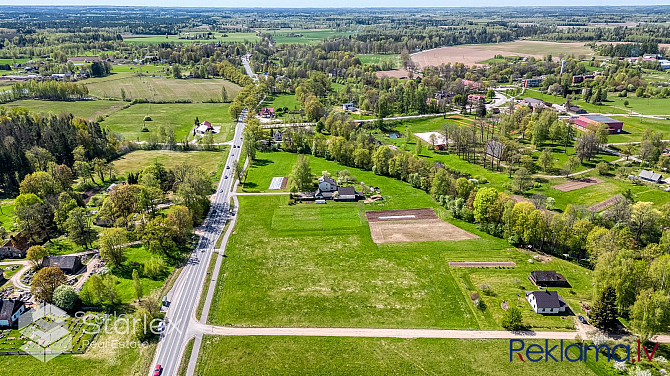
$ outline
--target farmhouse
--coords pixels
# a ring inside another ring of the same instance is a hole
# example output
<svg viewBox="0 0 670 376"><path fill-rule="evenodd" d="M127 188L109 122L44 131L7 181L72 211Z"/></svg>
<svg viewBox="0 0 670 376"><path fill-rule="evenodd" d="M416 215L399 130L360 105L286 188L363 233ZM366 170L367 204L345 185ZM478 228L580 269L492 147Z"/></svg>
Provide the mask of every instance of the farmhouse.
<svg viewBox="0 0 670 376"><path fill-rule="evenodd" d="M649 182L658 183L656 184L661 183L662 178L661 174L646 170L640 170L642 171L638 174L639 179Z"/></svg>
<svg viewBox="0 0 670 376"><path fill-rule="evenodd" d="M526 291L526 298L529 303L535 312L541 314L555 314L565 312L567 304L559 294L555 291L539 290L541 291Z"/></svg>
<svg viewBox="0 0 670 376"><path fill-rule="evenodd" d="M28 241L22 234L18 234L15 236L11 236L0 248L0 258L25 258L27 250L29 248Z"/></svg>
<svg viewBox="0 0 670 376"><path fill-rule="evenodd" d="M336 201L356 201L364 198L363 194L356 191L352 186L344 187L339 187L335 180L326 176L319 177L319 187L314 194L315 200L323 200L332 199Z"/></svg>
<svg viewBox="0 0 670 376"><path fill-rule="evenodd" d="M65 274L71 275L77 273L83 267L80 256L74 255L66 255L64 256L48 256L44 257L43 262L43 267L57 267L61 269Z"/></svg>
<svg viewBox="0 0 670 376"><path fill-rule="evenodd" d="M207 121L203 121L194 131L198 134L203 135L208 132L213 132L214 129L211 123Z"/></svg>
<svg viewBox="0 0 670 376"><path fill-rule="evenodd" d="M260 110L259 115L263 118L272 118L275 116L275 112L274 108L270 107L264 107Z"/></svg>
<svg viewBox="0 0 670 376"><path fill-rule="evenodd" d="M570 287L570 286L565 277L561 274L554 271L531 271L529 278L536 286L541 287Z"/></svg>
<svg viewBox="0 0 670 376"><path fill-rule="evenodd" d="M574 118L574 123L577 128L581 130L595 130L600 123L606 125L610 134L621 133L623 126L623 122L600 114L589 114L587 115L582 115L575 119Z"/></svg>
<svg viewBox="0 0 670 376"><path fill-rule="evenodd" d="M25 311L25 305L22 301L10 299L2 299L0 302L0 327L11 327Z"/></svg>

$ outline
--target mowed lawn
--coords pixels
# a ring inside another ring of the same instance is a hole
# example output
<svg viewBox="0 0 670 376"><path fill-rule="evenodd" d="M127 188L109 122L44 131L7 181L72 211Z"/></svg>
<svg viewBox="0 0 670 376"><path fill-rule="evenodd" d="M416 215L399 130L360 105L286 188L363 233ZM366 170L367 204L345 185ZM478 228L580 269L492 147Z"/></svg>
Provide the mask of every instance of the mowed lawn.
<svg viewBox="0 0 670 376"><path fill-rule="evenodd" d="M588 362L522 362L517 358L509 362L509 340L411 339L319 337L208 337L203 338L203 345L197 365L196 375L318 375L459 375L463 376L500 375L532 376L579 375L605 375L606 362L594 363L591 356ZM526 340L526 346L537 343L544 346L544 341ZM580 354L576 351L570 356L575 358Z"/></svg>
<svg viewBox="0 0 670 376"><path fill-rule="evenodd" d="M144 99L154 102L190 101L195 102L220 101L222 97L222 87L226 87L229 100L235 97L240 90L239 86L222 79L177 79L160 77L140 76L134 73L116 73L109 76L100 78L94 78L83 81L87 86L91 95L99 98L116 99L122 99L122 88L125 93L126 99Z"/></svg>
<svg viewBox="0 0 670 376"><path fill-rule="evenodd" d="M0 226L2 226L8 231L12 231L14 228L14 218L13 214L14 208L14 200L9 199L5 200L0 200L0 210L1 208L0 216Z"/></svg>
<svg viewBox="0 0 670 376"><path fill-rule="evenodd" d="M622 109L626 109L640 114L653 115L670 115L670 98L639 98L634 96L622 97L618 97L612 93L608 96L608 100L612 102L616 106ZM624 105L624 101L628 101L628 106Z"/></svg>
<svg viewBox="0 0 670 376"><path fill-rule="evenodd" d="M670 120L657 119L629 116L627 117L613 117L624 122L623 133L609 136L608 142L641 142L643 137L645 129L649 129L655 132L662 132L662 139L670 139ZM663 107L670 113L670 101L667 107Z"/></svg>
<svg viewBox="0 0 670 376"><path fill-rule="evenodd" d="M197 103L157 104L143 103L133 105L128 108L113 113L102 122L101 126L120 135L127 140L140 141L148 141L153 137L157 137L159 126L173 126L175 133L176 141L180 142L185 139L192 139L196 116L200 122L208 121L215 127L221 127L220 132L214 135L214 142L228 142L234 135L233 121L229 112L229 103ZM143 126L147 128L150 132L142 132ZM150 117L151 121L143 121L146 116Z"/></svg>
<svg viewBox="0 0 670 376"><path fill-rule="evenodd" d="M184 163L189 165L202 167L206 171L213 175L218 175L226 158L228 147L222 147L222 151L191 151L187 152L163 150L140 150L134 151L123 156L113 162L114 167L118 174L124 175L130 172L138 172L155 162L159 162L169 169Z"/></svg>
<svg viewBox="0 0 670 376"><path fill-rule="evenodd" d="M355 56L359 58L359 59L362 64L374 64L378 65L384 63L388 63L392 64L396 68L400 67L400 54L360 54Z"/></svg>
<svg viewBox="0 0 670 376"><path fill-rule="evenodd" d="M58 101L36 100L29 99L25 100L18 100L4 105L8 107L23 107L33 112L50 113L58 114L65 113L71 113L76 116L95 121L98 116L106 116L123 108L129 105L129 103L116 100L102 100L80 101Z"/></svg>

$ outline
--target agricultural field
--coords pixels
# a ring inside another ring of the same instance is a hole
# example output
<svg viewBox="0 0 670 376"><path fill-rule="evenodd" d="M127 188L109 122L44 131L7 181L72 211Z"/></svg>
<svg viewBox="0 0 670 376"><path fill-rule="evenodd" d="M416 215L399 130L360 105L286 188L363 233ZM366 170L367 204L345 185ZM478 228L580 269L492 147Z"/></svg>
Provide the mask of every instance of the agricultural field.
<svg viewBox="0 0 670 376"><path fill-rule="evenodd" d="M10 107L23 107L33 112L47 112L56 114L65 113L72 113L73 115L94 121L100 116L105 117L121 109L130 105L129 103L116 100L105 100L73 101L67 102L40 100L26 99L8 103L3 106Z"/></svg>
<svg viewBox="0 0 670 376"><path fill-rule="evenodd" d="M320 374L327 375L343 374L352 375L452 375L457 369L460 376L481 375L552 376L561 374L592 375L604 374L604 362L544 362L534 363L509 360L509 341L505 340L412 339L312 337L219 337L205 336L195 375L230 375L247 374L270 375ZM544 345L544 341L526 340L526 346L535 343ZM578 356L576 351L571 356Z"/></svg>
<svg viewBox="0 0 670 376"><path fill-rule="evenodd" d="M193 43L204 43L227 42L233 42L256 41L259 39L255 32L221 33L216 32L211 39L180 39L178 35L131 35L123 36L125 42L138 44L141 43L155 44L164 43L184 43L188 44Z"/></svg>
<svg viewBox="0 0 670 376"><path fill-rule="evenodd" d="M221 151L191 151L187 152L163 150L139 150L126 154L113 162L114 168L119 175L124 175L130 172L137 172L157 161L169 169L184 163L189 165L202 167L206 171L212 174L214 177L219 176L222 169L221 165L225 162L227 146L221 148Z"/></svg>
<svg viewBox="0 0 670 376"><path fill-rule="evenodd" d="M200 122L208 121L215 127L221 127L219 133L214 134L214 142L227 142L233 137L234 124L229 111L229 103L195 103L161 104L142 103L133 105L121 111L114 112L102 122L101 126L120 135L126 139L137 141L148 141L156 135L159 126L170 126L174 128L176 140L179 142L185 139L191 140L193 136L192 132L196 116ZM144 121L146 115L150 117L152 121ZM147 128L149 132L142 132L143 127Z"/></svg>
<svg viewBox="0 0 670 376"><path fill-rule="evenodd" d="M146 74L165 73L167 65L112 65L112 73L127 73Z"/></svg>
<svg viewBox="0 0 670 376"><path fill-rule="evenodd" d="M448 63L453 64L459 62L469 66L479 64L498 55L509 56L533 57L540 58L551 54L555 60L562 55L578 55L593 56L594 52L583 43L568 43L541 41L521 40L511 42L505 42L494 44L488 44L468 45L444 47L420 52L412 54L412 60L421 67L430 66L437 66Z"/></svg>
<svg viewBox="0 0 670 376"><path fill-rule="evenodd" d="M154 102L161 102L188 101L197 102L220 101L224 85L230 101L239 93L240 87L228 81L221 79L177 79L142 76L132 73L117 73L106 77L98 78L93 78L83 81L87 86L91 95L99 98L114 99L122 99L122 88L127 100L138 99L144 99Z"/></svg>
<svg viewBox="0 0 670 376"><path fill-rule="evenodd" d="M264 32L271 33L276 44L291 44L295 43L306 44L315 44L325 39L338 36L347 36L351 34L347 32L339 32L335 30L327 29L311 29L307 30L303 29L283 29L279 30L267 30Z"/></svg>
<svg viewBox="0 0 670 376"><path fill-rule="evenodd" d="M375 175L371 172L347 168L357 180L380 188L384 201L369 204L359 203L329 203L325 205L306 204L288 205L288 196L240 196L240 214L234 236L230 240L209 319L213 324L240 326L316 326L474 328L500 328L498 313L480 313L470 301L471 286L461 281L448 265L449 261L514 261L523 265L530 256L508 248L507 242L482 233L475 225L452 219L447 222L476 237L453 237L460 240L417 242L388 242L377 244L372 239L366 213L375 210L433 208L443 221L447 215L426 193L397 180ZM258 190L265 190L272 176L287 176L297 155L285 153L258 153L259 161L249 170L246 187L250 183ZM572 321L558 317L537 319L528 314L528 323L564 331ZM496 286L498 296L490 298L491 307L514 297L518 288L510 279L507 285ZM328 171L332 174L345 167L319 158L310 157L312 172ZM563 260L554 260L551 267L577 271L574 276L584 270ZM590 288L577 279L576 284L577 298L589 297ZM522 278L533 266L525 265L512 273ZM496 269L485 276L495 277L500 270Z"/></svg>
<svg viewBox="0 0 670 376"><path fill-rule="evenodd" d="M360 54L356 55L359 59L362 64L374 64L379 65L383 63L387 63L392 64L393 68L400 68L400 55L396 54Z"/></svg>

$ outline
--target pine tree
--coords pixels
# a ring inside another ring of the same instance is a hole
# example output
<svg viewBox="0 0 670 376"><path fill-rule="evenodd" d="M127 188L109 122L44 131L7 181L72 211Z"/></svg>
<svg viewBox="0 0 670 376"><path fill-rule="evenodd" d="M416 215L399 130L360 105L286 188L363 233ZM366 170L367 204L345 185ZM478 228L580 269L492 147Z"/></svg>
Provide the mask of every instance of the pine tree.
<svg viewBox="0 0 670 376"><path fill-rule="evenodd" d="M614 288L609 286L601 291L594 303L589 316L591 319L591 323L596 327L602 330L612 330L616 327L617 323L616 292Z"/></svg>

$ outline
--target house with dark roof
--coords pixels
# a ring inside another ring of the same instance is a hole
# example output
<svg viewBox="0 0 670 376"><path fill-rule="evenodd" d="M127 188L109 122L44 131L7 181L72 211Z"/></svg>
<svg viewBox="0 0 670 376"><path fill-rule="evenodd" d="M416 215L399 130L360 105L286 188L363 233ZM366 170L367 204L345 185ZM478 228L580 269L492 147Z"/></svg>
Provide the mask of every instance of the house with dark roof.
<svg viewBox="0 0 670 376"><path fill-rule="evenodd" d="M531 271L529 278L532 283L539 287L570 287L570 285L562 274L558 273L555 271L541 271Z"/></svg>
<svg viewBox="0 0 670 376"><path fill-rule="evenodd" d="M42 263L43 267L57 267L61 269L65 274L70 275L74 274L81 270L83 266L81 261L81 257L76 255L66 255L62 256L45 256Z"/></svg>
<svg viewBox="0 0 670 376"><path fill-rule="evenodd" d="M648 170L640 170L642 171L638 174L639 179L649 182L658 183L656 184L661 183L662 177L662 175Z"/></svg>
<svg viewBox="0 0 670 376"><path fill-rule="evenodd" d="M527 97L523 99L521 103L527 106L532 108L533 110L538 109L546 108L552 106L552 104L539 99L530 97Z"/></svg>
<svg viewBox="0 0 670 376"><path fill-rule="evenodd" d="M2 299L0 302L0 327L12 327L16 323L18 319L25 311L25 303L19 300L9 299Z"/></svg>
<svg viewBox="0 0 670 376"><path fill-rule="evenodd" d="M617 120L601 114L584 114L575 119L574 118L574 123L577 128L584 131L589 130L596 130L600 124L604 124L607 128L609 134L621 133L623 126L623 121Z"/></svg>
<svg viewBox="0 0 670 376"><path fill-rule="evenodd" d="M556 314L565 312L568 307L567 304L559 294L555 291L539 290L541 291L526 291L526 298L529 303L535 312L541 314Z"/></svg>
<svg viewBox="0 0 670 376"><path fill-rule="evenodd" d="M20 233L11 237L0 246L0 258L25 258L27 250L29 247L29 243L27 239Z"/></svg>
<svg viewBox="0 0 670 376"><path fill-rule="evenodd" d="M331 199L337 201L356 201L364 198L363 194L355 190L355 188L350 186L344 187L340 187L335 180L327 176L323 176L319 178L319 187L314 194L315 200L322 200Z"/></svg>

